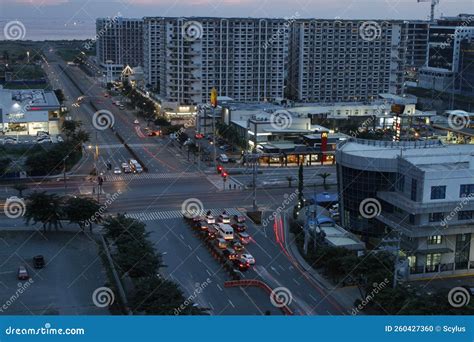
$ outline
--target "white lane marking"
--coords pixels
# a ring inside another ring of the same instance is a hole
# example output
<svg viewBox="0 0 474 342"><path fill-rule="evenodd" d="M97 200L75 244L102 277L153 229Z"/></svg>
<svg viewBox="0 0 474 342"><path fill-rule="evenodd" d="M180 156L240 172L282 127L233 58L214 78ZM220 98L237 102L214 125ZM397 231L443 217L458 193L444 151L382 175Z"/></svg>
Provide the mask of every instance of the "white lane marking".
<svg viewBox="0 0 474 342"><path fill-rule="evenodd" d="M212 277L212 274L207 268L206 271L210 277L211 275Z"/></svg>
<svg viewBox="0 0 474 342"><path fill-rule="evenodd" d="M299 287L300 284L297 280L293 278L293 280Z"/></svg>
<svg viewBox="0 0 474 342"><path fill-rule="evenodd" d="M235 307L231 300L229 298L228 301L233 308L235 308Z"/></svg>
<svg viewBox="0 0 474 342"><path fill-rule="evenodd" d="M201 263L202 263L202 260L198 257L200 256L196 255L197 260Z"/></svg>
<svg viewBox="0 0 474 342"><path fill-rule="evenodd" d="M220 291L224 291L223 290L219 284L216 284L216 285L219 289Z"/></svg>
<svg viewBox="0 0 474 342"><path fill-rule="evenodd" d="M270 267L272 271L274 271L279 277L280 275L280 274L276 269L274 266L272 266Z"/></svg>
<svg viewBox="0 0 474 342"><path fill-rule="evenodd" d="M317 300L312 294L308 294L310 295L308 296L316 302L318 302L318 298Z"/></svg>
<svg viewBox="0 0 474 342"><path fill-rule="evenodd" d="M181 239L184 240L184 238L183 234L180 234Z"/></svg>
<svg viewBox="0 0 474 342"><path fill-rule="evenodd" d="M192 247L188 244L188 248L192 251Z"/></svg>

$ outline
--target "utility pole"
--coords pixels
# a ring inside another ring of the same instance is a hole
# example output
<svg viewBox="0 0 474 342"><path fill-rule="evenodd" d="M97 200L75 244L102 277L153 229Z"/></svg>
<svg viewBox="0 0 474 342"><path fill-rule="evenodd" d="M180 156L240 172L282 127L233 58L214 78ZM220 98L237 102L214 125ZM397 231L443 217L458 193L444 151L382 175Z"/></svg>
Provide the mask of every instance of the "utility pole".
<svg viewBox="0 0 474 342"><path fill-rule="evenodd" d="M211 105L212 121L213 141L213 163L214 167L217 167L217 158L216 153L217 155L216 148L216 132L215 125L216 127L215 120L215 110L218 105L218 93L216 88L213 88L211 91L210 101Z"/></svg>
<svg viewBox="0 0 474 342"><path fill-rule="evenodd" d="M63 176L64 186L64 190L65 196L67 193L67 186L66 169L66 160L68 157L67 155L64 159L63 157Z"/></svg>

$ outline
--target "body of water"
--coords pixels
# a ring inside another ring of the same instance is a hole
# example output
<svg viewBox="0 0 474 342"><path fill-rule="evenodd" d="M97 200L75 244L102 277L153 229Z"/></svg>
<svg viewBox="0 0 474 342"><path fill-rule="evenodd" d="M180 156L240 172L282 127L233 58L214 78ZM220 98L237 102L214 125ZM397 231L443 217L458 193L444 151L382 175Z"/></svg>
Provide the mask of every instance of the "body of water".
<svg viewBox="0 0 474 342"><path fill-rule="evenodd" d="M4 38L4 27L13 21L18 21L23 25L24 29L21 26L17 25L23 32L24 40L42 41L45 40L71 40L76 39L81 40L90 39L95 36L95 20L89 20L67 21L59 19L44 18L32 19L12 19L0 18L0 32L1 38Z"/></svg>

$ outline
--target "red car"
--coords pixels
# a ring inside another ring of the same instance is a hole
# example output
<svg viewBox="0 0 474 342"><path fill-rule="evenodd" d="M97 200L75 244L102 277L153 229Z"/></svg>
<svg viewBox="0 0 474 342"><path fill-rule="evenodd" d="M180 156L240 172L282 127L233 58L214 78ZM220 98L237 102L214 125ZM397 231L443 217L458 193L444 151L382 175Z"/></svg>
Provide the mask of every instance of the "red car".
<svg viewBox="0 0 474 342"><path fill-rule="evenodd" d="M200 133L196 133L195 135L195 139L199 139L197 140L202 139L204 138L204 135Z"/></svg>
<svg viewBox="0 0 474 342"><path fill-rule="evenodd" d="M29 275L27 269L23 266L21 266L18 268L18 272L17 276L19 280L25 280L29 279Z"/></svg>

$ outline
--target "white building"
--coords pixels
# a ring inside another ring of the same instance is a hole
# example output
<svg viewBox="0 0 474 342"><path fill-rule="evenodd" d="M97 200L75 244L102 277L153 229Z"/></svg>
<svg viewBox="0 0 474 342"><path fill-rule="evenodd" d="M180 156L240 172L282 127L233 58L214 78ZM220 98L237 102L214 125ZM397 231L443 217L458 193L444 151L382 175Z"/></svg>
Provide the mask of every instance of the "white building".
<svg viewBox="0 0 474 342"><path fill-rule="evenodd" d="M370 101L378 97L378 93L388 93L399 94L402 90L405 65L406 41L402 35L403 22L395 21L373 21L308 19L295 21L292 29L290 43L290 59L288 93L290 97L296 101L313 102L341 102Z"/></svg>
<svg viewBox="0 0 474 342"><path fill-rule="evenodd" d="M474 147L470 145L443 145L436 141L424 142L394 142L351 139L341 145L336 153L340 194L340 214L342 225L362 237L365 241L397 235L401 237L401 255L409 261L411 279L432 277L437 274L448 275L458 275L474 273L474 191ZM364 210L368 202L372 203L374 211Z"/></svg>
<svg viewBox="0 0 474 342"><path fill-rule="evenodd" d="M38 131L44 131L54 135L59 133L59 117L60 105L54 92L41 90L14 90L0 89L0 113L1 117L0 130L7 135L36 135Z"/></svg>
<svg viewBox="0 0 474 342"><path fill-rule="evenodd" d="M208 103L212 87L218 88L219 95L231 97L237 101L248 102L268 101L284 97L285 73L288 60L288 23L283 19L225 18L192 17L192 18L144 18L145 53L144 60L146 82L150 88L165 100L185 105Z"/></svg>

